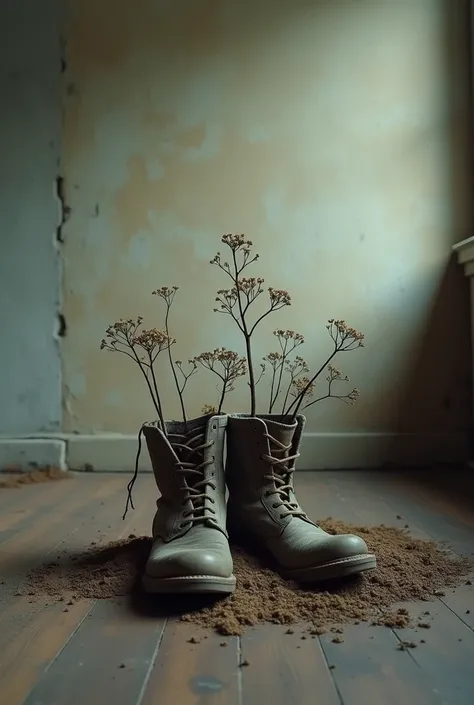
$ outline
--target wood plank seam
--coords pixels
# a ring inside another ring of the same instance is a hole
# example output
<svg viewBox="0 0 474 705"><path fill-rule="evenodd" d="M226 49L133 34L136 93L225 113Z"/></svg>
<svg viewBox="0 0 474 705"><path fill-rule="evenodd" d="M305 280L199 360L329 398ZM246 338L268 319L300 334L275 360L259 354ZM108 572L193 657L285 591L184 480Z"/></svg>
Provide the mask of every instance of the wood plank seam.
<svg viewBox="0 0 474 705"><path fill-rule="evenodd" d="M463 624L472 631L474 631L474 630L471 625L464 620L463 617L453 610L449 604L444 600L442 598L438 598L441 603L448 609L449 609L451 613L457 617L462 623Z"/></svg>
<svg viewBox="0 0 474 705"><path fill-rule="evenodd" d="M320 651L325 662L332 682L338 698L341 704L341 705L345 705L343 698L334 674L333 670L330 666L327 655L322 643L321 636L317 636L316 638Z"/></svg>
<svg viewBox="0 0 474 705"><path fill-rule="evenodd" d="M166 616L163 626L162 630L157 642L157 645L153 653L148 670L145 677L138 697L135 705L141 705L147 689L148 684L150 680L151 675L155 667L157 657L170 619Z"/></svg>
<svg viewBox="0 0 474 705"><path fill-rule="evenodd" d="M43 678L53 665L67 646L71 640L78 631L84 622L89 616L91 612L97 601L96 599L90 606L89 610L88 610L76 625L68 637L59 649L55 656L54 656L44 668L42 672L38 677L36 681L24 699L24 702L26 702L35 688L40 679Z"/></svg>
<svg viewBox="0 0 474 705"><path fill-rule="evenodd" d="M238 705L243 705L243 674L241 665L242 659L242 637L238 635L237 640L237 685L238 701Z"/></svg>

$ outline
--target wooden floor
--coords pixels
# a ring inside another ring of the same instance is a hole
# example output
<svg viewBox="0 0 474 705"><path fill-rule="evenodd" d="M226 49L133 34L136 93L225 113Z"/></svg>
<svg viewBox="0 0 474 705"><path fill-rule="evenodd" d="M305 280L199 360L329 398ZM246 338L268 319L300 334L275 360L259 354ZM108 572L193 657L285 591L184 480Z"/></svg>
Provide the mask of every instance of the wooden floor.
<svg viewBox="0 0 474 705"><path fill-rule="evenodd" d="M228 639L228 648L221 648L222 637L211 634L196 645L186 641L199 633L194 626L171 618L159 619L138 615L129 608L126 600L78 601L65 612L63 604L45 599L30 605L28 598L13 595L29 570L55 556L59 548L79 549L93 540L106 542L131 533L148 533L154 506L153 479L143 474L136 483L135 502L137 509L121 521L127 476L89 473L75 479L0 492L0 705L250 705L339 705L472 705L474 698L474 590L468 584L437 599L429 609L435 617L423 648L398 650L399 642L413 640L411 629L395 630L358 625L346 628L344 644L334 644L328 636L302 641L297 633L288 637L283 627L269 626L249 630L245 637ZM397 524L396 515L403 515L416 535L449 542L455 552L469 555L474 553L474 483L468 473L456 478L452 472L415 474L378 471L301 473L296 484L307 509L315 518L329 516L357 523ZM449 484L458 488L457 497L448 491ZM414 607L421 614L427 603Z"/></svg>

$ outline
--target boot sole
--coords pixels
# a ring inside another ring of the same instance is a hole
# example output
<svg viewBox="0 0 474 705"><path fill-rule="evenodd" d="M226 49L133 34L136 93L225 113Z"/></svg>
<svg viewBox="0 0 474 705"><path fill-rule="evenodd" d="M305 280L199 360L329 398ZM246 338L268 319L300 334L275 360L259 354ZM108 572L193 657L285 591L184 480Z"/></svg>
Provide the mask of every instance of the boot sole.
<svg viewBox="0 0 474 705"><path fill-rule="evenodd" d="M339 559L315 566L295 570L281 569L281 574L284 578L301 583L322 582L328 580L333 580L358 574L367 571L376 569L376 556L373 554L362 554L358 555Z"/></svg>
<svg viewBox="0 0 474 705"><path fill-rule="evenodd" d="M233 575L227 578L221 577L201 575L166 578L156 578L145 574L142 579L143 588L147 593L164 594L229 594L235 592L236 583L236 579Z"/></svg>

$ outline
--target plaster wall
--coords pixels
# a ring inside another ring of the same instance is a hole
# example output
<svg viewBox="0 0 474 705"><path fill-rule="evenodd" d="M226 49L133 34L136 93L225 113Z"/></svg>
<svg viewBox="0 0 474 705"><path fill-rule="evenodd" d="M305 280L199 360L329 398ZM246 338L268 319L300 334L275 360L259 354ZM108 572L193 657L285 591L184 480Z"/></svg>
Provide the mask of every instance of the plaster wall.
<svg viewBox="0 0 474 705"><path fill-rule="evenodd" d="M61 300L60 253L56 239L61 208L56 193L56 179L59 174L60 139L61 135L60 8L57 0L4 0L0 5L0 348L0 435L60 431L62 420L61 360L57 332Z"/></svg>
<svg viewBox="0 0 474 705"><path fill-rule="evenodd" d="M308 433L367 437L371 434L461 434L466 439L471 416L468 291L462 272L450 261L452 244L472 234L472 155L469 62L469 7L465 0L311 0L197 0L71 1L66 28L67 59L62 166L70 216L64 227L64 309L68 331L63 343L64 430L77 434L132 433L154 413L137 370L129 359L98 350L106 326L120 317L144 316L148 325L162 327L162 311L150 291L165 284L180 286L171 322L181 360L221 345L242 351L242 343L230 320L213 313L215 290L227 286L223 275L209 265L223 232L244 232L255 244L261 260L251 273L292 294L292 307L269 318L254 346L257 358L275 348L271 331L279 327L297 330L307 337L301 352L314 370L330 350L324 326L327 318L343 318L366 335L366 347L336 362L363 393L355 408L330 400L308 411ZM189 383L188 408L191 415L216 398L214 381L203 372ZM178 402L164 365L160 377L166 416L178 416ZM242 382L231 398L235 411L247 411L248 391ZM268 389L262 381L260 410L264 412Z"/></svg>

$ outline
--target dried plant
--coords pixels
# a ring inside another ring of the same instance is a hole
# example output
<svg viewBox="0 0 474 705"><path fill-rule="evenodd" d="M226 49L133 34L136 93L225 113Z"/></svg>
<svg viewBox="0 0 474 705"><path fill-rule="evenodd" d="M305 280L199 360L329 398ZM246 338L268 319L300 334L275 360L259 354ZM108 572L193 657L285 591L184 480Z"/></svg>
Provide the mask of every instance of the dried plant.
<svg viewBox="0 0 474 705"><path fill-rule="evenodd" d="M217 407L214 405L206 404L202 407L201 411L202 415L213 415L217 413Z"/></svg>
<svg viewBox="0 0 474 705"><path fill-rule="evenodd" d="M284 330L280 329L273 332L277 339L281 351L269 353L264 359L265 363L269 364L272 371L268 414L272 413L276 402L280 394L282 382L283 374L287 367L289 357L296 347L304 343L304 337L300 334L290 330Z"/></svg>
<svg viewBox="0 0 474 705"><path fill-rule="evenodd" d="M137 363L146 383L159 419L162 430L166 434L165 419L155 366L156 359L161 352L167 350L169 362L180 403L183 421L186 427L187 419L184 394L188 381L198 370L199 366L206 368L218 376L221 381L218 406L204 405L203 414L221 413L226 394L234 390L234 381L247 373L245 358L232 351L222 348L209 352L205 352L189 360L187 369L181 360L174 361L171 352L171 346L177 341L170 335L169 322L170 311L178 286L157 288L152 294L161 298L165 303L165 317L164 330L143 328L143 318L125 320L121 319L107 328L105 337L101 343L101 349L123 353Z"/></svg>
<svg viewBox="0 0 474 705"><path fill-rule="evenodd" d="M145 380L158 416L162 430L166 434L165 416L158 384L155 363L159 354L164 351L168 351L168 357L180 403L183 421L186 425L187 419L184 398L184 393L188 380L197 370L197 365L191 362L189 370L185 372L181 361L173 361L171 347L177 341L170 335L169 322L170 310L174 300L178 286L157 288L152 294L161 298L165 303L165 321L164 330L142 328L143 318L131 319L127 321L120 320L108 328L106 332L106 337L101 344L101 349L105 349L124 353L138 364Z"/></svg>
<svg viewBox="0 0 474 705"><path fill-rule="evenodd" d="M282 406L281 413L285 415L290 395L295 397L295 390L299 390L302 391L301 386L301 379L308 379L300 376L305 373L309 372L309 368L305 360L301 356L297 355L293 360L287 360L285 366L285 371L289 378Z"/></svg>
<svg viewBox="0 0 474 705"><path fill-rule="evenodd" d="M246 358L240 357L237 353L223 348L218 348L212 351L202 353L189 362L193 365L200 365L217 375L221 382L218 387L219 395L219 400L216 413L221 414L226 394L234 390L234 384L237 378L247 374Z"/></svg>
<svg viewBox="0 0 474 705"><path fill-rule="evenodd" d="M196 370L195 368L191 371L189 375L185 375L181 367L182 363L178 361L174 364L172 357L170 346L168 349L168 356L169 362L180 403L182 416L185 425L187 422L183 393L189 378ZM162 299L165 303L165 331L168 336L169 334L169 321L170 311L178 288L176 285L171 287L162 287L153 291L152 294ZM177 376L176 368L178 368L184 380L184 382L180 384Z"/></svg>
<svg viewBox="0 0 474 705"><path fill-rule="evenodd" d="M210 263L217 266L231 279L232 285L231 289L222 289L217 292L216 302L220 305L213 311L230 315L237 325L244 337L248 370L251 404L251 417L256 415L256 384L260 380L256 380L253 363L251 339L257 327L269 314L292 304L288 291L271 288L267 289L269 301L268 309L262 314L250 320L249 313L253 303L264 293L264 279L260 278L241 276L245 269L259 258L258 254L252 254L252 242L245 239L244 235L236 234L226 234L220 240L230 249L230 263L222 259L219 251Z"/></svg>
<svg viewBox="0 0 474 705"><path fill-rule="evenodd" d="M143 317L138 317L137 319L119 320L107 328L105 337L101 342L101 349L122 353L129 357L136 362L145 380L160 422L164 432L166 432L161 399L154 366L158 355L165 350L169 350L176 341L167 332L155 328L149 329L142 328Z"/></svg>
<svg viewBox="0 0 474 705"><path fill-rule="evenodd" d="M359 390L355 388L347 395L334 394L332 390L334 383L338 381L348 382L349 378L331 365L331 361L339 353L355 350L364 346L364 335L355 329L347 325L346 321L330 319L326 327L333 342L333 350L324 363L315 374L304 378L300 377L294 380L291 393L294 397L293 401L283 412L294 420L299 411L327 398L336 398L350 404L354 403L360 395ZM328 373L326 380L328 384L328 392L320 397L306 401L314 395L315 383L318 378L327 368Z"/></svg>
<svg viewBox="0 0 474 705"><path fill-rule="evenodd" d="M281 414L293 421L299 412L326 398L336 398L350 404L356 401L360 393L355 387L347 394L335 394L336 382L348 382L349 378L332 365L333 358L340 353L363 347L364 335L348 325L344 320L329 319L327 329L333 342L333 348L323 365L312 375L307 363L299 354L293 356L294 350L304 343L304 337L295 331L280 329L273 331L280 349L266 355L260 365L260 373L256 377L252 352L252 338L258 325L270 314L291 305L291 297L287 291L270 287L265 290L263 278L242 276L245 270L259 259L259 255L252 253L252 244L244 235L226 234L220 240L230 251L229 262L224 260L218 252L210 263L217 266L231 279L232 288L218 290L216 300L218 307L213 311L231 316L245 339L245 357L222 347L203 353L189 360L186 369L181 360L173 361L171 348L177 341L171 336L169 323L170 313L178 287L162 287L151 292L165 302L164 330L142 328L143 318L116 321L107 330L100 348L125 354L137 363L145 380L163 430L166 435L165 420L155 366L156 360L160 353L166 351L180 403L183 421L187 423L184 393L189 380L201 366L210 371L219 378L217 405L203 405L202 414L222 413L226 395L233 390L237 379L247 374L250 391L250 415L255 417L257 410L256 387L269 367L271 372L268 414L274 413L277 403ZM327 393L314 398L318 378L326 371ZM267 291L268 303L266 309L260 314L251 306Z"/></svg>

